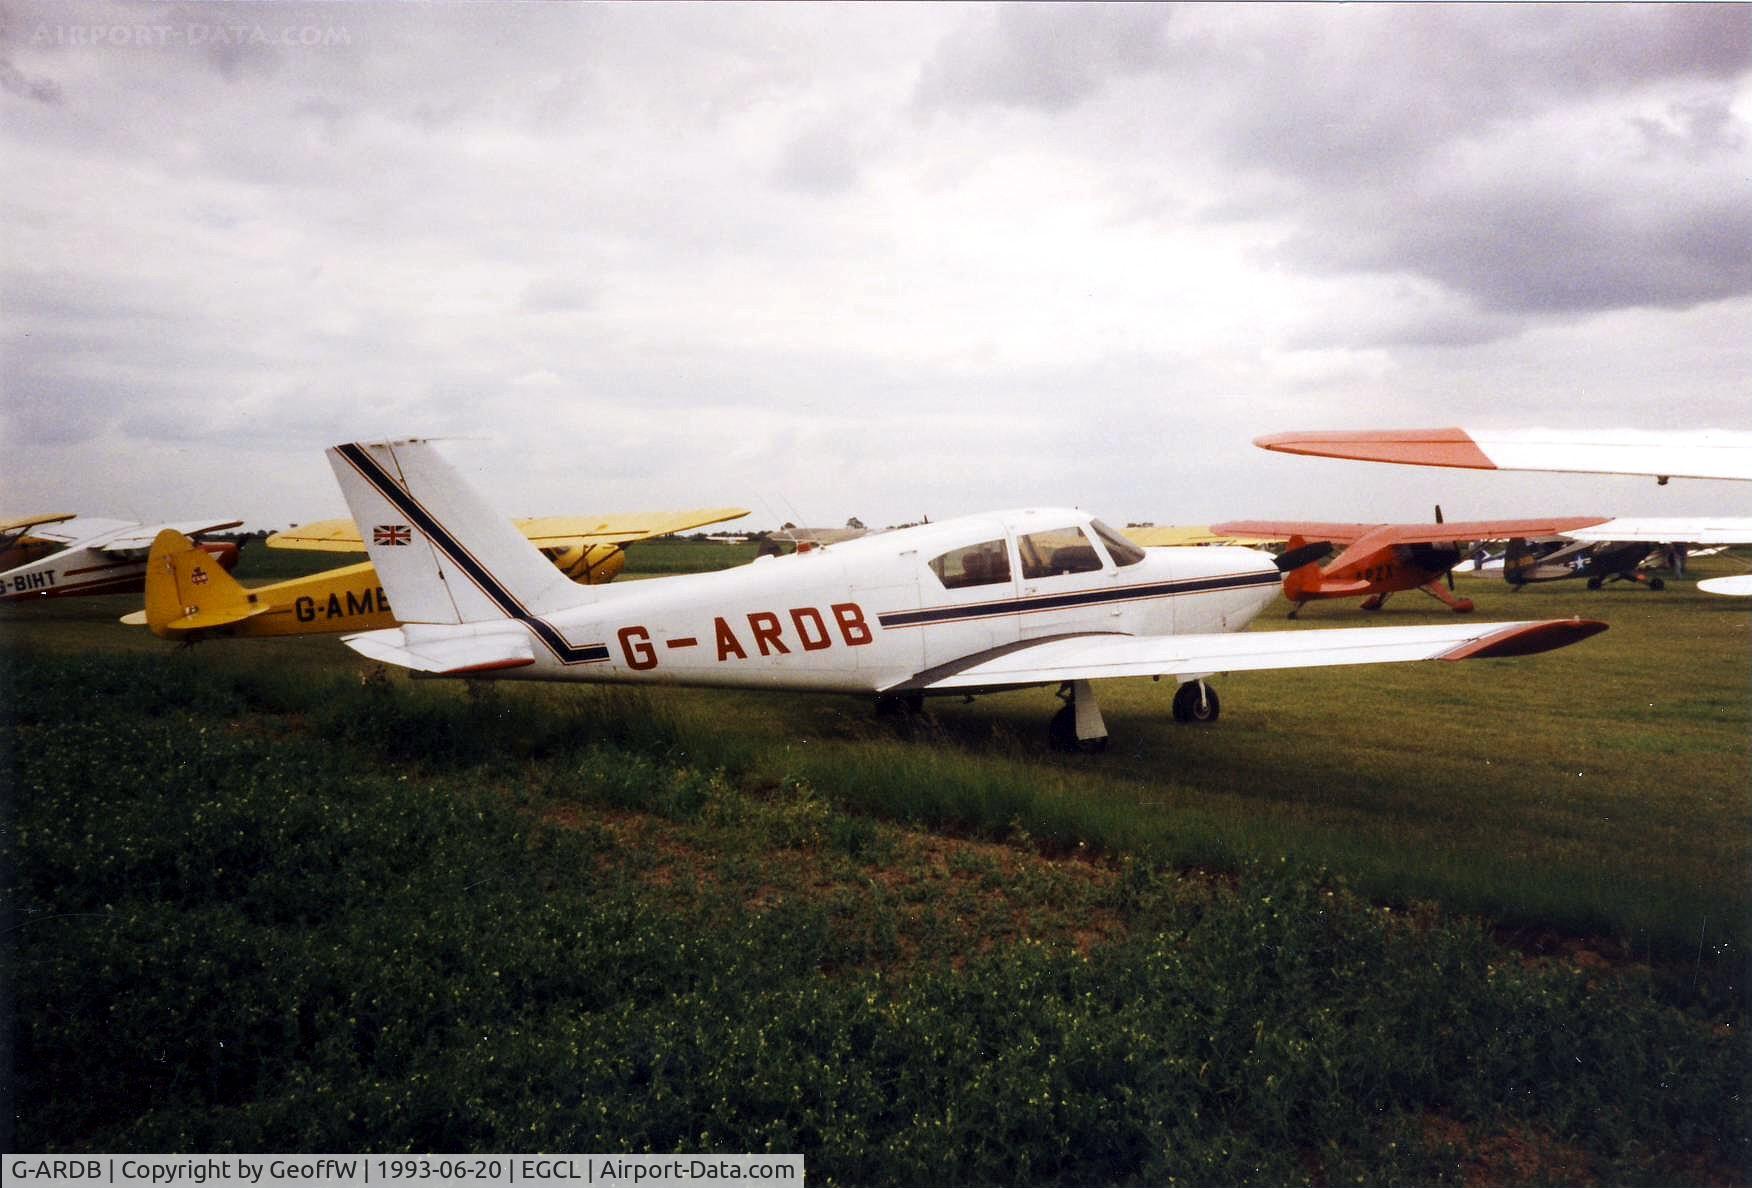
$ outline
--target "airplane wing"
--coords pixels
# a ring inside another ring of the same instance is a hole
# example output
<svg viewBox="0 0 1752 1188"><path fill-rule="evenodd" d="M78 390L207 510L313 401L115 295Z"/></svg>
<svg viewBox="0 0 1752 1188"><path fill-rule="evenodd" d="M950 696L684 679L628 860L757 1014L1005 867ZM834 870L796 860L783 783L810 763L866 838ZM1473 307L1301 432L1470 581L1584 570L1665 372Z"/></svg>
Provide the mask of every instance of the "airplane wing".
<svg viewBox="0 0 1752 1188"><path fill-rule="evenodd" d="M1239 545L1246 546L1279 543L1287 539L1287 535L1243 535L1217 533L1212 526L1128 526L1122 530L1125 538L1142 547L1168 547L1210 545Z"/></svg>
<svg viewBox="0 0 1752 1188"><path fill-rule="evenodd" d="M1267 521L1239 520L1209 525L1210 532L1224 538L1247 537L1264 540L1285 540L1295 536L1346 546L1387 526L1380 524L1301 521Z"/></svg>
<svg viewBox="0 0 1752 1188"><path fill-rule="evenodd" d="M45 540L65 545L93 539L134 527L135 522L116 519L80 516L71 518L52 527L39 528L30 534Z"/></svg>
<svg viewBox="0 0 1752 1188"><path fill-rule="evenodd" d="M1745 597L1752 597L1752 574L1741 574L1704 580L1697 583L1697 589L1714 594Z"/></svg>
<svg viewBox="0 0 1752 1188"><path fill-rule="evenodd" d="M226 521L199 520L148 525L128 525L124 529L102 538L86 538L87 546L109 553L129 553L149 550L160 532L170 529L189 537L196 537L202 534L238 527L244 521L235 519Z"/></svg>
<svg viewBox="0 0 1752 1188"><path fill-rule="evenodd" d="M1213 531L1302 537L1311 540L1328 541L1346 545L1339 555L1323 563L1323 568L1334 573L1351 562L1383 548L1401 544L1425 544L1554 537L1569 529L1579 529L1602 522L1600 517L1569 517L1532 520L1455 521L1417 525L1370 525L1285 521L1234 521L1212 525ZM1368 587L1363 584L1358 592L1365 592Z"/></svg>
<svg viewBox="0 0 1752 1188"><path fill-rule="evenodd" d="M1255 444L1265 449L1297 454L1439 467L1637 475L1752 481L1752 432L1728 430L1471 430L1460 428L1287 432L1255 438Z"/></svg>
<svg viewBox="0 0 1752 1188"><path fill-rule="evenodd" d="M29 529L74 519L77 513L50 513L41 515L27 516L0 522L0 536L15 533L22 533Z"/></svg>
<svg viewBox="0 0 1752 1188"><path fill-rule="evenodd" d="M516 520L517 527L538 547L561 547L576 544L626 544L746 516L750 511L740 508L713 508L668 512L636 513L599 517L545 517ZM352 520L342 518L304 524L269 537L266 542L270 547L353 553L366 551L360 530Z"/></svg>
<svg viewBox="0 0 1752 1188"><path fill-rule="evenodd" d="M1085 635L1055 638L1006 649L951 666L951 671L933 670L897 685L892 691L986 688L1045 684L1086 679L1170 675L1187 679L1222 672L1431 660L1461 660L1527 655L1562 647L1607 629L1605 623L1592 620L1556 620L1157 636Z"/></svg>
<svg viewBox="0 0 1752 1188"><path fill-rule="evenodd" d="M1588 527L1563 531L1561 535L1579 541L1604 542L1647 542L1653 544L1676 543L1707 545L1729 545L1752 544L1752 517L1655 517L1629 518L1619 517Z"/></svg>
<svg viewBox="0 0 1752 1188"><path fill-rule="evenodd" d="M1451 521L1429 524L1379 525L1328 524L1317 522L1276 521L1234 521L1212 525L1212 531L1267 536L1274 534L1279 539L1295 536L1344 544L1368 541L1372 547L1400 543L1446 543L1550 537L1573 534L1572 530L1583 530L1603 522L1602 516L1583 516L1536 519L1473 521Z"/></svg>
<svg viewBox="0 0 1752 1188"><path fill-rule="evenodd" d="M744 508L708 508L669 512L637 513L598 517L543 517L515 521L523 534L540 548L577 543L625 544L658 537L743 517L751 513Z"/></svg>

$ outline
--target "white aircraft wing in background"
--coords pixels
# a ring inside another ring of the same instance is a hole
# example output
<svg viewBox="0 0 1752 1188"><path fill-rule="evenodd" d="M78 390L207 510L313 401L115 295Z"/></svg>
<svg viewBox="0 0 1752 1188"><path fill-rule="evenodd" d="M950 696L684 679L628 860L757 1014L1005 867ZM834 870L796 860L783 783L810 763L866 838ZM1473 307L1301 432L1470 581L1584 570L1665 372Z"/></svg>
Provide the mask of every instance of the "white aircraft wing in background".
<svg viewBox="0 0 1752 1188"><path fill-rule="evenodd" d="M1582 528L1565 531L1559 535L1578 541L1603 542L1645 542L1651 544L1737 545L1752 544L1752 517L1620 517Z"/></svg>

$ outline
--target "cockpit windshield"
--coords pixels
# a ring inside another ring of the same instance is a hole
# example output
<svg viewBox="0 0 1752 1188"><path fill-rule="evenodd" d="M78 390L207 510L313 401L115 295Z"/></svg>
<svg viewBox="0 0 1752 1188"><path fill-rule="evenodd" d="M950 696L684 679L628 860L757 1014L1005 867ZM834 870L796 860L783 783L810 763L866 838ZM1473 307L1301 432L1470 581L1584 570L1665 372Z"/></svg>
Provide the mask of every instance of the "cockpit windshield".
<svg viewBox="0 0 1752 1188"><path fill-rule="evenodd" d="M1098 518L1091 522L1091 527L1106 546L1116 566L1123 567L1138 563L1144 559L1145 552Z"/></svg>

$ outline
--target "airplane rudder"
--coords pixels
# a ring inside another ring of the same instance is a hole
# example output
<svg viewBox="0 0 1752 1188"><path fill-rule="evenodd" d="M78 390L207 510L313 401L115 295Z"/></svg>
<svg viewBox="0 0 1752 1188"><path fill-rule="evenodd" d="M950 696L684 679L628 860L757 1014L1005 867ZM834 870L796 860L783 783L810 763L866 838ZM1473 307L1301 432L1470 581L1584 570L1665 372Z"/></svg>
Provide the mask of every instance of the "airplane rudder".
<svg viewBox="0 0 1752 1188"><path fill-rule="evenodd" d="M145 608L148 628L163 639L177 636L176 624L192 615L247 609L248 593L227 571L224 554L211 551L174 530L166 529L156 537L148 556L145 592Z"/></svg>
<svg viewBox="0 0 1752 1188"><path fill-rule="evenodd" d="M455 623L527 618L580 604L595 596L568 580L426 440L344 444L329 449L329 459L399 620L406 622Z"/></svg>

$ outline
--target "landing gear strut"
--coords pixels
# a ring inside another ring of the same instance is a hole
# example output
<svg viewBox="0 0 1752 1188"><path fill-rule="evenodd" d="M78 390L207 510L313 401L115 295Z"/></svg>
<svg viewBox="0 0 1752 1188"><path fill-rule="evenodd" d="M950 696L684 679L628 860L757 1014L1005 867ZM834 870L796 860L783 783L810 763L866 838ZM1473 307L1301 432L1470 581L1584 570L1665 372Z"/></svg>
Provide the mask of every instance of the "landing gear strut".
<svg viewBox="0 0 1752 1188"><path fill-rule="evenodd" d="M1106 751L1108 736L1090 681L1078 680L1064 683L1057 695L1066 702L1054 715L1049 724L1049 736L1055 749L1091 754Z"/></svg>
<svg viewBox="0 0 1752 1188"><path fill-rule="evenodd" d="M1173 716L1177 722L1196 725L1210 725L1218 719L1220 712L1220 702L1216 693L1206 682L1201 679L1182 683L1177 690L1172 703Z"/></svg>

